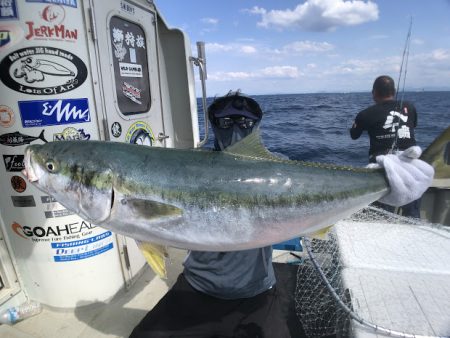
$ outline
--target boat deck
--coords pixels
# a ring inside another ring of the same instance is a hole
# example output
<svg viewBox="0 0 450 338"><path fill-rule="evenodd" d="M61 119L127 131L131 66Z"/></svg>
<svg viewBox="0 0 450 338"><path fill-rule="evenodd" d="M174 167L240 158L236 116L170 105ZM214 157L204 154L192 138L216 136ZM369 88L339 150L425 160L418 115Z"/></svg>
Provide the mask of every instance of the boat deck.
<svg viewBox="0 0 450 338"><path fill-rule="evenodd" d="M21 321L12 326L0 325L0 338L81 338L128 337L136 326L175 282L178 275L182 270L182 263L187 251L169 248L170 260L167 267L168 275L167 280L163 280L155 275L148 267L144 268L142 273L128 290L122 290L107 303L97 303L90 305L78 307L73 310L50 309L45 307L39 315ZM296 265L286 264L276 264L275 268L279 285L283 285L286 291L285 295L292 298L288 303L290 315L288 319L294 337L304 337L300 324L295 314L293 299L295 284ZM294 259L288 252L274 250L274 262L285 262Z"/></svg>
<svg viewBox="0 0 450 338"><path fill-rule="evenodd" d="M433 228L428 226L361 222L339 222L335 228L337 236L341 262L343 267L341 274L344 286L350 290L352 308L361 318L379 326L399 332L418 335L450 337L450 232L442 228ZM371 337L384 336L375 334L372 330L363 327L352 321L354 337Z"/></svg>

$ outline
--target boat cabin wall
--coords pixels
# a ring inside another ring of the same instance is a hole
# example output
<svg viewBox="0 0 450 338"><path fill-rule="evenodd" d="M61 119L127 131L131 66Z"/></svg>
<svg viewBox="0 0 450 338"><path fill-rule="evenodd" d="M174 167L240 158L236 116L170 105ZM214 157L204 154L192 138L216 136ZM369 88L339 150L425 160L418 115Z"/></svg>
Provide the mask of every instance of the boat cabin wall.
<svg viewBox="0 0 450 338"><path fill-rule="evenodd" d="M161 89L164 106L170 108L170 113L171 121L167 121L167 125L172 124L173 130L173 145L177 148L192 148L196 146L199 140L199 129L197 105L193 67L190 58L192 55L190 41L187 35L182 31L176 28L169 28L161 14L158 12L157 20L159 68L161 73Z"/></svg>
<svg viewBox="0 0 450 338"><path fill-rule="evenodd" d="M29 298L55 308L69 308L109 300L122 288L129 286L142 269L145 262L134 241L101 228L82 219L30 184L22 174L25 147L31 144L40 144L65 140L104 140L133 143L145 146L191 148L197 145L199 138L193 67L190 61L191 49L188 38L180 30L169 28L151 1L137 0L12 0L1 3L0 20L0 150L3 163L0 168L0 283L0 310Z"/></svg>

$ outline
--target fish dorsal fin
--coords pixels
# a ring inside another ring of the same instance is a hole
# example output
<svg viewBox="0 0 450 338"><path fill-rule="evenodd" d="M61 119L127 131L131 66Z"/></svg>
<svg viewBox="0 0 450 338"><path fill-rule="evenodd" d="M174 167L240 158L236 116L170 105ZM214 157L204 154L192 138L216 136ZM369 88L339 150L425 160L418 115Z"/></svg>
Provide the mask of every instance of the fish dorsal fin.
<svg viewBox="0 0 450 338"><path fill-rule="evenodd" d="M231 155L235 155L249 157L255 159L268 160L275 161L279 162L283 160L269 152L264 146L261 139L260 132L259 128L244 138L233 145L226 148L223 152Z"/></svg>

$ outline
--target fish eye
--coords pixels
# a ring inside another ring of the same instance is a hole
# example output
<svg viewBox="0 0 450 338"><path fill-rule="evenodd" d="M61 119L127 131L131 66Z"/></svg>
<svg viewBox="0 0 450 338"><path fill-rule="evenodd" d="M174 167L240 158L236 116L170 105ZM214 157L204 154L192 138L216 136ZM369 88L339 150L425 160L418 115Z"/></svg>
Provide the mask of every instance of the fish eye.
<svg viewBox="0 0 450 338"><path fill-rule="evenodd" d="M55 172L56 172L57 168L56 164L51 160L47 161L45 165L47 170L52 173Z"/></svg>

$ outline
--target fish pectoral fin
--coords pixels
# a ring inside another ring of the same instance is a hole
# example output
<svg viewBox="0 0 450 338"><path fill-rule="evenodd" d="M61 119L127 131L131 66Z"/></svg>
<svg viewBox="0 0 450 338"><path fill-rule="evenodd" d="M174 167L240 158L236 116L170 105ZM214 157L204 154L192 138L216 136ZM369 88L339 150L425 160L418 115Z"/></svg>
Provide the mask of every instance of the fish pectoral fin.
<svg viewBox="0 0 450 338"><path fill-rule="evenodd" d="M154 220L166 217L169 218L177 218L183 216L183 210L175 206L151 200L139 199L134 198L130 199L122 199L121 203L124 205L126 204L133 214L147 220Z"/></svg>
<svg viewBox="0 0 450 338"><path fill-rule="evenodd" d="M327 239L327 235L329 231L330 231L333 226L334 225L330 225L326 227L313 233L308 235L307 237L314 239L325 240Z"/></svg>
<svg viewBox="0 0 450 338"><path fill-rule="evenodd" d="M165 258L169 257L165 246L148 242L144 242L136 240L136 242L147 262L155 273L161 278L167 279L167 273L165 263Z"/></svg>

